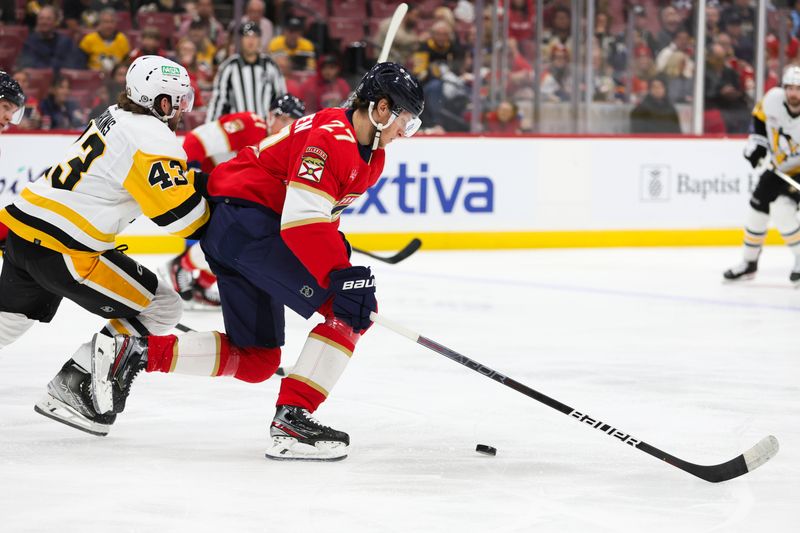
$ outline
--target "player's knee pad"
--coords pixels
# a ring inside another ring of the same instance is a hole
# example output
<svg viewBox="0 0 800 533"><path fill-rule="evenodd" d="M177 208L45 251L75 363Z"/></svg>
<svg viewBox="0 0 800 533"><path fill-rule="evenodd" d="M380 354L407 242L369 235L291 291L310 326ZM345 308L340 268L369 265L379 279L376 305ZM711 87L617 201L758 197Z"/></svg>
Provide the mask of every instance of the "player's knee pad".
<svg viewBox="0 0 800 533"><path fill-rule="evenodd" d="M274 375L280 364L281 352L280 348L249 347L247 348L235 348L238 359L238 364L233 376L237 379L250 383L259 383L264 381Z"/></svg>
<svg viewBox="0 0 800 533"><path fill-rule="evenodd" d="M165 283L160 280L156 290L155 296L148 306L137 317L151 334L163 334L168 332L173 329L180 320L182 315L183 309L182 301L177 293Z"/></svg>
<svg viewBox="0 0 800 533"><path fill-rule="evenodd" d="M784 235L796 232L800 223L797 216L798 204L792 199L786 196L779 196L770 206L770 211L771 217L774 222L776 227L781 234Z"/></svg>
<svg viewBox="0 0 800 533"><path fill-rule="evenodd" d="M20 313L0 312L0 349L12 343L24 334L36 321Z"/></svg>

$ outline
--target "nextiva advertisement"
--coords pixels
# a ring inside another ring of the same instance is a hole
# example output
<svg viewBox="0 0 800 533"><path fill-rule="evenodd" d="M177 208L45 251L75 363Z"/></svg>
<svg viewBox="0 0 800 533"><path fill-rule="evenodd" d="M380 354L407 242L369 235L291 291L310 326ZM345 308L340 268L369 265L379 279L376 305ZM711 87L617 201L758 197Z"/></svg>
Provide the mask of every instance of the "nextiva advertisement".
<svg viewBox="0 0 800 533"><path fill-rule="evenodd" d="M342 230L354 233L451 232L525 232L565 230L740 228L750 193L758 179L741 156L744 139L523 138L418 137L395 141L388 148L384 172L378 183L347 210L341 220ZM0 205L10 203L26 184L59 159L63 151L78 135L24 135L4 134L0 136ZM142 217L125 232L132 235L162 234L156 226Z"/></svg>

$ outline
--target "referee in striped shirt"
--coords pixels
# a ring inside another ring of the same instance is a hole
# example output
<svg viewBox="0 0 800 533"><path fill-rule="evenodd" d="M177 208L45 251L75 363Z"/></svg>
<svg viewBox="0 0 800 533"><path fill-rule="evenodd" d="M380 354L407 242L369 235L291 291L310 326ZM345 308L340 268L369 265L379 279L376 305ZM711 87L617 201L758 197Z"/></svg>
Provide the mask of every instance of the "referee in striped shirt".
<svg viewBox="0 0 800 533"><path fill-rule="evenodd" d="M239 32L241 36L241 53L232 55L221 64L214 80L213 91L206 118L206 122L214 121L224 114L248 111L266 117L272 101L287 92L285 80L278 67L267 54L261 53L261 28L253 22L247 22L240 27Z"/></svg>

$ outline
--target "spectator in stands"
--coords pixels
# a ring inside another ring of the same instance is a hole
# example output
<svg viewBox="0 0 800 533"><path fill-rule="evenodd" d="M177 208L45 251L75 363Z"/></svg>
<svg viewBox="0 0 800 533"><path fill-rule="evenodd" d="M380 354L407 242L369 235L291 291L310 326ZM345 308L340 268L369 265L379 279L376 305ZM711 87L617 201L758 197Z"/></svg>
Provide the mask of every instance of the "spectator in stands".
<svg viewBox="0 0 800 533"><path fill-rule="evenodd" d="M721 22L720 24L723 29L729 24L732 19L738 20L742 27L742 32L741 36L746 39L752 41L752 37L754 29L754 25L756 17L754 8L750 6L752 0L733 0L733 2L724 9L721 16Z"/></svg>
<svg viewBox="0 0 800 533"><path fill-rule="evenodd" d="M86 35L80 42L80 49L84 51L88 59L87 64L89 69L105 72L110 72L116 64L125 60L130 52L130 46L127 37L117 29L117 15L113 9L105 9L100 12L97 30Z"/></svg>
<svg viewBox="0 0 800 533"><path fill-rule="evenodd" d="M168 57L167 52L161 48L161 33L158 27L154 26L146 26L142 31L140 39L140 46L133 50L128 57L128 62L131 63L140 56L147 55L158 55L164 57Z"/></svg>
<svg viewBox="0 0 800 533"><path fill-rule="evenodd" d="M631 81L631 89L630 102L641 102L649 90L649 83L657 74L651 50L646 44L640 43L634 51L633 77Z"/></svg>
<svg viewBox="0 0 800 533"><path fill-rule="evenodd" d="M116 102L116 95L112 101L107 84L103 84L97 89L91 102L87 118L87 121L93 120L100 116L109 106Z"/></svg>
<svg viewBox="0 0 800 533"><path fill-rule="evenodd" d="M41 117L38 110L39 100L34 96L30 86L30 78L28 73L25 69L17 71L12 77L19 84L25 97L24 107L25 109L23 117L20 123L14 126L14 129L25 130L32 130L40 128Z"/></svg>
<svg viewBox="0 0 800 533"><path fill-rule="evenodd" d="M636 47L643 43L650 51L651 56L655 57L655 50L657 46L657 42L655 37L649 28L649 21L646 10L643 6L637 5L633 7L634 21L634 46Z"/></svg>
<svg viewBox="0 0 800 533"><path fill-rule="evenodd" d="M419 10L414 2L407 2L408 6L408 11L401 24L397 32L389 54L389 60L404 65L410 65L410 59L417 48L422 39L421 35L417 27L419 18ZM382 46L392 17L388 17L383 20L379 24L376 37L369 39L378 47Z"/></svg>
<svg viewBox="0 0 800 533"><path fill-rule="evenodd" d="M74 129L83 127L85 124L85 118L81 111L79 104L74 100L69 98L70 94L71 84L69 79L56 77L51 88L48 96L40 104L39 109L42 119L41 124L41 128L45 130L56 129Z"/></svg>
<svg viewBox="0 0 800 533"><path fill-rule="evenodd" d="M666 65L662 72L666 85L668 94L672 103L691 103L693 99L694 84L693 81L693 62L692 68L686 69L691 61L688 55L679 51L677 51L670 55Z"/></svg>
<svg viewBox="0 0 800 533"><path fill-rule="evenodd" d="M551 46L549 55L550 65L542 74L540 89L543 101L556 102L563 102L571 100L572 86L572 76L569 61L569 53L566 46L556 43Z"/></svg>
<svg viewBox="0 0 800 533"><path fill-rule="evenodd" d="M316 67L314 44L309 40L303 37L304 25L302 20L296 17L290 17L286 23L283 34L273 38L269 44L269 51L272 56L285 55L291 59L293 70L313 71Z"/></svg>
<svg viewBox="0 0 800 533"><path fill-rule="evenodd" d="M303 83L299 96L305 103L307 113L312 113L327 107L336 107L346 100L351 90L349 85L340 75L340 63L338 58L331 54L321 56L318 66L318 72Z"/></svg>
<svg viewBox="0 0 800 533"><path fill-rule="evenodd" d="M19 68L52 68L56 72L61 68L83 68L84 64L82 56L69 38L55 31L58 23L58 12L54 6L44 6L39 10L34 31L29 35L24 43L18 62Z"/></svg>
<svg viewBox="0 0 800 533"><path fill-rule="evenodd" d="M215 77L212 97L208 107L206 122L214 121L224 114L247 111L266 117L272 101L286 92L286 83L278 67L267 54L261 53L261 31L259 26L253 23L246 23L240 27L240 46L241 54L233 54L221 64Z"/></svg>
<svg viewBox="0 0 800 533"><path fill-rule="evenodd" d="M546 39L550 46L555 42L557 42L569 49L571 44L570 42L571 30L571 12L570 8L562 5L556 5L552 11L552 24L549 29L549 38Z"/></svg>
<svg viewBox="0 0 800 533"><path fill-rule="evenodd" d="M653 51L657 55L661 50L669 45L673 40L677 32L684 27L683 21L677 9L671 5L665 5L660 12L660 20L661 28L656 36Z"/></svg>
<svg viewBox="0 0 800 533"><path fill-rule="evenodd" d="M253 23L259 26L261 33L261 50L267 50L274 35L274 26L272 21L265 16L265 11L266 7L263 0L249 0L246 5L245 12L236 26L240 27L249 22ZM232 33L236 33L237 27L231 27Z"/></svg>
<svg viewBox="0 0 800 533"><path fill-rule="evenodd" d="M707 4L706 9L706 46L713 42L717 35L722 31L720 26L721 12L718 4Z"/></svg>
<svg viewBox="0 0 800 533"><path fill-rule="evenodd" d="M612 102L617 98L616 84L613 77L613 71L608 63L605 62L602 51L600 47L594 46L592 52L593 78L593 93L592 100L598 102Z"/></svg>
<svg viewBox="0 0 800 533"><path fill-rule="evenodd" d="M627 55L625 39L624 35L614 35L611 31L612 20L609 14L603 11L595 13L595 31L596 45L602 52L603 65L611 68L613 72L618 72L621 76L627 69Z"/></svg>
<svg viewBox="0 0 800 533"><path fill-rule="evenodd" d="M140 6L138 12L143 13L150 12L169 13L180 14L183 10L177 0L155 0L157 1L148 2L142 1Z"/></svg>
<svg viewBox="0 0 800 533"><path fill-rule="evenodd" d="M176 61L187 69L190 79L197 85L199 89L206 90L212 88L213 78L213 71L204 63L200 63L197 59L197 54L195 44L187 38L183 38L178 41L176 48ZM201 94L195 89L195 99ZM196 100L195 107L200 107Z"/></svg>
<svg viewBox="0 0 800 533"><path fill-rule="evenodd" d="M215 46L211 41L208 35L207 27L202 20L195 18L190 22L187 37L195 46L197 64L210 72L213 72L216 61L217 50Z"/></svg>
<svg viewBox="0 0 800 533"><path fill-rule="evenodd" d="M509 15L509 36L517 40L520 45L523 52L526 50L527 43L533 41L535 28L534 14L535 14L534 0L511 0Z"/></svg>
<svg viewBox="0 0 800 533"><path fill-rule="evenodd" d="M181 24L177 35L182 38L188 36L190 25L195 19L198 20L199 24L205 27L205 34L216 47L223 45L226 41L226 32L224 27L215 16L214 7L212 0L196 0L195 7L196 11L195 16L185 19Z"/></svg>
<svg viewBox="0 0 800 533"><path fill-rule="evenodd" d="M644 100L631 111L630 119L631 123L630 128L631 133L642 134L662 133L667 134L680 134L681 130L679 117L676 109L667 96L667 89L664 81L660 76L650 80L648 93Z"/></svg>
<svg viewBox="0 0 800 533"><path fill-rule="evenodd" d="M682 52L691 58L692 52L692 41L689 33L685 28L681 27L676 31L670 44L662 49L656 56L656 68L660 71L664 69L670 56L674 53L678 51ZM690 67L693 71L694 66L693 62Z"/></svg>
<svg viewBox="0 0 800 533"><path fill-rule="evenodd" d="M430 29L430 38L421 43L414 54L412 71L423 84L427 83L431 78L440 78L440 64L445 64L450 70L460 73L463 65L464 55L463 51L455 40L453 30L445 21L437 21Z"/></svg>
<svg viewBox="0 0 800 533"><path fill-rule="evenodd" d="M727 133L744 133L748 131L750 120L750 107L744 93L741 89L737 73L726 65L726 56L724 48L720 45L715 43L709 49L706 62L705 85L705 106L706 110L719 109L724 120Z"/></svg>
<svg viewBox="0 0 800 533"><path fill-rule="evenodd" d="M730 37L736 57L751 64L754 58L754 40L751 34L744 33L743 21L737 15L733 14L726 19L723 29ZM786 24L791 24L790 19L785 19Z"/></svg>
<svg viewBox="0 0 800 533"><path fill-rule="evenodd" d="M274 61L285 80L288 94L297 95L302 95L303 90L302 85L297 76L293 75L291 60L288 56L284 55L272 56L273 63Z"/></svg>
<svg viewBox="0 0 800 533"><path fill-rule="evenodd" d="M736 57L732 39L727 33L721 32L716 37L713 42L722 46L725 51L726 65L735 71L739 77L740 87L745 93L752 97L754 96L754 88L755 84L754 79L755 74L754 70L750 64Z"/></svg>
<svg viewBox="0 0 800 533"><path fill-rule="evenodd" d="M485 132L492 133L517 134L521 132L519 112L516 105L512 101L504 100L499 103L494 111L487 112L484 116L483 127Z"/></svg>

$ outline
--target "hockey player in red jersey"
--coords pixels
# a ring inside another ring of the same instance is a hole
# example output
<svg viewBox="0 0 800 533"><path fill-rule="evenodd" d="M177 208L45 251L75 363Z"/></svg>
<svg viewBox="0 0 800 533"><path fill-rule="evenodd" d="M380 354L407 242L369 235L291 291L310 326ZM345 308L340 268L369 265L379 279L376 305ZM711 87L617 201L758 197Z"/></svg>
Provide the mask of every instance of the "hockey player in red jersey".
<svg viewBox="0 0 800 533"><path fill-rule="evenodd" d="M270 430L271 443L266 452L268 458L302 460L339 460L347 456L350 436L319 423L312 415L329 394L350 360L359 338L371 325L370 313L377 310L374 279L368 267L351 265L347 244L338 230L340 213L376 182L383 171L386 145L399 138L413 135L420 126L419 115L423 109L423 93L417 80L399 64L379 63L362 78L348 109L327 109L303 118L253 147L241 151L236 158L215 168L210 177L207 190L215 208L201 247L218 279L226 333L194 332L179 336L117 336L111 340L97 335L93 348L93 392L98 412L109 412L126 399L134 376L140 371L184 373L211 376L231 375L244 381L259 382L269 378L279 366L284 334L284 305L307 319L318 311L325 319L312 329L290 376L283 377Z"/></svg>
<svg viewBox="0 0 800 533"><path fill-rule="evenodd" d="M242 112L223 115L219 119L199 126L186 134L183 145L189 166L199 169L208 174L220 163L230 160L244 147L257 144L268 135L274 134L305 114L305 104L295 96L286 94L280 97L273 102L266 120L253 112Z"/></svg>
<svg viewBox="0 0 800 533"><path fill-rule="evenodd" d="M216 121L202 125L188 133L183 142L189 167L199 168L208 175L218 164L232 159L239 151L247 146L256 145L269 134L275 134L305 114L305 105L300 99L288 93L280 97L272 103L266 122L254 113L246 112L225 115ZM159 269L159 274L171 283L174 289L181 297L189 309L213 309L219 306L219 295L216 278L210 268L198 243L191 241L184 252Z"/></svg>

